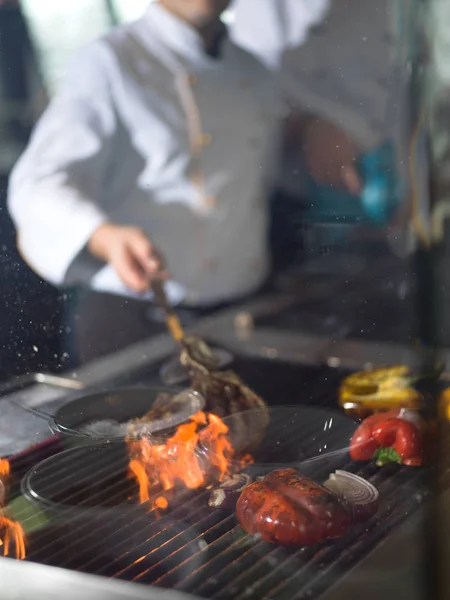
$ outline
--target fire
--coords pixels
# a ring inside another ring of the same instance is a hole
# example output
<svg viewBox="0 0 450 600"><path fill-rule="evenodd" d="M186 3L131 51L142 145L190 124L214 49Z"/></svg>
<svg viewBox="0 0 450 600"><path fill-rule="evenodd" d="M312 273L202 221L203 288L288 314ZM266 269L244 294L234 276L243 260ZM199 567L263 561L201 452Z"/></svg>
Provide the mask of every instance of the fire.
<svg viewBox="0 0 450 600"><path fill-rule="evenodd" d="M0 516L0 532L4 529L3 540L0 536L0 547L3 546L3 555L8 557L11 542L14 542L15 548L16 559L21 560L25 559L26 555L25 544L25 536L22 528L20 524L3 516Z"/></svg>
<svg viewBox="0 0 450 600"><path fill-rule="evenodd" d="M139 497L141 504L150 501L153 509L166 509L169 503L167 497L179 482L189 489L196 489L205 485L212 476L220 481L231 473L234 454L233 446L227 436L228 428L217 415L198 412L190 418L190 421L179 426L174 435L162 444L156 444L149 438L128 441L130 456L129 470L139 483ZM164 490L165 496L159 494L153 501L150 489L154 487ZM246 457L245 463L251 462L251 457Z"/></svg>
<svg viewBox="0 0 450 600"><path fill-rule="evenodd" d="M169 508L168 507L169 504L167 499L161 496L161 497L156 498L155 502L155 506L158 508L163 509Z"/></svg>
<svg viewBox="0 0 450 600"><path fill-rule="evenodd" d="M10 465L8 460L0 458L0 477L5 477L9 476L10 472Z"/></svg>
<svg viewBox="0 0 450 600"><path fill-rule="evenodd" d="M150 498L148 489L149 485L148 478L145 470L145 466L138 460L131 460L129 466L130 469L136 478L139 484L140 494L140 503L148 502Z"/></svg>
<svg viewBox="0 0 450 600"><path fill-rule="evenodd" d="M3 492L0 498L0 549L3 548L3 555L8 556L10 552L10 547L13 542L15 549L15 555L17 559L22 560L26 558L25 541L25 536L22 528L19 523L7 518L4 513L3 503L4 499ZM5 459L0 459L0 490L4 491L4 486L2 480L10 475L10 463Z"/></svg>

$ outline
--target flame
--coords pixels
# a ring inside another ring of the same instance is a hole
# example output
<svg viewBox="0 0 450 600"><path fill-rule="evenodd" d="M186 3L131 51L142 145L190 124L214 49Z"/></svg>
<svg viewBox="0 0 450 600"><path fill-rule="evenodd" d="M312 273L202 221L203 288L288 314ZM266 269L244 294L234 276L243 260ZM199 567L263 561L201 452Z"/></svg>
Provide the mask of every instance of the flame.
<svg viewBox="0 0 450 600"><path fill-rule="evenodd" d="M0 516L0 531L4 529L3 539L0 537L0 547L3 546L3 555L8 557L11 542L14 542L15 548L16 559L21 560L25 559L26 555L25 544L25 536L22 528L20 524L3 516Z"/></svg>
<svg viewBox="0 0 450 600"><path fill-rule="evenodd" d="M148 489L148 478L145 471L145 467L137 460L131 460L129 466L130 470L135 476L139 484L140 494L140 503L144 503L150 500Z"/></svg>
<svg viewBox="0 0 450 600"><path fill-rule="evenodd" d="M10 472L10 465L8 460L0 458L0 477L5 477L9 476Z"/></svg>
<svg viewBox="0 0 450 600"><path fill-rule="evenodd" d="M168 506L169 504L167 499L161 496L155 499L155 505L157 508L164 509L168 508Z"/></svg>
<svg viewBox="0 0 450 600"><path fill-rule="evenodd" d="M14 546L16 559L21 560L25 559L26 555L25 544L25 536L21 525L17 522L7 518L4 514L3 507L0 500L0 549L3 548L3 555L8 556L10 552L10 547L13 542ZM0 458L0 483L2 478L7 478L10 474L10 464L8 460Z"/></svg>
<svg viewBox="0 0 450 600"><path fill-rule="evenodd" d="M174 435L162 444L156 444L147 437L137 440L128 440L130 459L129 467L131 475L136 478L139 485L139 501L143 503L150 501L153 509L166 509L169 504L167 497L179 482L189 489L197 489L205 485L210 478L214 477L220 481L231 473L234 454L233 446L227 436L229 429L218 416L200 411L191 417L188 422L179 426ZM151 487L157 487L165 492L164 496L159 494L153 501L151 495ZM247 456L240 463L240 467L252 461L251 457Z"/></svg>

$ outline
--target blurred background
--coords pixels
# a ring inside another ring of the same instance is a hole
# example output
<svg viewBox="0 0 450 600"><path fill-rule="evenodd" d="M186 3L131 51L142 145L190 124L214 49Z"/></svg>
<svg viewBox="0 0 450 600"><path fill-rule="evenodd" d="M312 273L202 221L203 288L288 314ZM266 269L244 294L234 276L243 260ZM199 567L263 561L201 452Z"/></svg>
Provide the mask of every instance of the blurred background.
<svg viewBox="0 0 450 600"><path fill-rule="evenodd" d="M305 104L326 114L329 99L323 91L326 83L344 108L339 117L366 150L360 166L369 179L383 171L391 205L381 219L370 193L364 200L364 211L349 198L320 188L311 178L305 177L307 203L275 203L273 232L276 259L280 255L280 272L287 267L292 272L317 269L317 259L326 255L337 256L337 261L328 263L328 270L352 273L366 268L363 258L389 256L401 260L413 250L428 224L428 200L426 162L419 118L421 102L415 107L416 73L422 58L414 59L416 10L419 2L407 1L390 4L348 3L348 19L334 22L336 9L345 3L335 0L326 16L301 39L302 55L287 50L282 59L283 66L300 84L299 89L285 89ZM78 0L69 4L51 0L2 0L0 4L0 246L0 381L25 372L60 371L77 365L78 358L71 342L71 327L77 316L71 313L72 289L59 290L40 280L21 259L16 249L15 232L6 208L6 194L9 173L26 145L34 124L58 88L70 59L77 49L117 25L141 17L149 0ZM402 266L401 274L395 281L384 277L383 286L392 290L397 301L403 299L412 286ZM414 339L412 305L406 312L400 301L397 315L403 329L399 337L408 342ZM294 155L290 164L288 158L284 183L295 198L296 181L303 175ZM316 316L320 333L333 336L338 331L347 329L327 307L326 314L332 325L324 329L322 315ZM223 19L233 24L234 15L232 6ZM328 53L323 50L323 35L329 36ZM359 302L363 306L367 292L361 287ZM365 123L360 129L360 139L356 130L359 123ZM236 37L239 42L239 27L236 23ZM286 265L285 255L290 255L290 264ZM358 92L350 92L351 84Z"/></svg>
<svg viewBox="0 0 450 600"><path fill-rule="evenodd" d="M147 0L80 0L70 3L62 3L56 0L0 1L0 252L0 379L5 380L13 375L44 370L57 371L68 368L75 362L70 343L70 323L65 317L67 308L70 304L70 293L58 290L39 279L24 263L16 250L15 233L6 208L6 193L9 173L26 145L34 124L57 89L73 52L119 23L133 20L141 16L148 4Z"/></svg>

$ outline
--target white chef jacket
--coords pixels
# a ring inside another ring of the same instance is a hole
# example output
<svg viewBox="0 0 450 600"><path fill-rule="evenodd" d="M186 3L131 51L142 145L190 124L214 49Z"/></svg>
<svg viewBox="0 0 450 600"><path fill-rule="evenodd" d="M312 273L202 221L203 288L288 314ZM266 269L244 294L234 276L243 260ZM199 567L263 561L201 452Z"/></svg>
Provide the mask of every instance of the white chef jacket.
<svg viewBox="0 0 450 600"><path fill-rule="evenodd" d="M116 29L84 49L74 62L65 83L36 128L29 145L12 174L9 192L9 208L18 230L20 251L33 269L54 284L87 283L96 290L130 294L110 266L101 264L86 253L86 243L97 228L106 221L141 227L163 253L172 277L169 292L173 302L184 300L186 304L208 304L240 296L257 288L267 276L268 264L266 241L267 221L265 171L266 158L273 139L276 110L271 74L250 55L225 38L218 61L206 54L198 33L157 4L151 4L143 19Z"/></svg>

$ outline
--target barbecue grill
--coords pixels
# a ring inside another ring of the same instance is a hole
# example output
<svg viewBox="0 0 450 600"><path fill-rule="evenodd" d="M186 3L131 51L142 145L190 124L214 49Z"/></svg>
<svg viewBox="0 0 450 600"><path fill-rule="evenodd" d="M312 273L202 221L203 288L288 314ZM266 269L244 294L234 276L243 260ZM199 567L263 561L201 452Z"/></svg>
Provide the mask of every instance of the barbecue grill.
<svg viewBox="0 0 450 600"><path fill-rule="evenodd" d="M277 599L318 598L422 505L427 495L423 470L391 465L381 470L372 465L358 465L350 461L347 454L332 455L307 474L324 481L328 474L338 468L349 470L366 478L378 488L382 501L379 513L368 522L352 528L344 538L310 548L290 549L270 545L244 533L232 512L208 508L208 491L184 491L160 519L153 518L144 507L129 502L137 492L131 481L126 478L126 455L123 448L100 447L80 448L63 452L59 439L55 439L11 461L14 475L13 496L18 497L21 491L46 512L41 526L29 534L27 561L115 579L173 589L202 598L266 600ZM300 396L312 402L315 387L315 404L336 409L337 384L347 372L324 367L309 370L296 368L297 382L290 365L269 363L281 382L287 374L286 392L298 386ZM261 362L237 357L236 370L246 377L250 384L258 388L262 384L254 374L261 374ZM276 427L282 427L285 444L294 444L299 438L298 422L289 429L289 423L283 421L274 424L271 435L276 435ZM271 436L265 440L262 452L268 461L281 460L286 448L277 456ZM66 482L80 482L83 472L87 480L88 494ZM27 515L31 504L16 516L27 528ZM312 437L323 434L323 426L317 428L303 431ZM338 428L330 437L330 444L337 443L342 433ZM269 393L272 404L276 396ZM292 398L292 403L298 404L298 398Z"/></svg>
<svg viewBox="0 0 450 600"><path fill-rule="evenodd" d="M50 493L55 481L61 482L69 476L54 466L46 472L44 460L64 461L64 448L59 437L49 438L48 423L30 414L29 435L13 447L13 454L29 446L29 438L38 432L43 444L11 458L13 479L9 495L17 517L29 531L27 537L27 558L23 566L61 567L63 572L143 584L135 589L170 590L200 598L280 600L327 597L365 562L371 560L372 551L396 536L402 522L406 528L428 497L424 470L390 465L381 469L351 462L346 453L331 458L307 473L323 482L337 468L351 471L371 481L380 492L381 506L377 516L359 526L353 526L344 538L309 548L290 549L271 545L244 534L232 512L208 508L209 491L184 491L158 521L134 501L137 490L124 473L126 463L124 454L115 457L104 448L97 449L98 457L81 460L81 465L95 462L98 476L86 499L79 490L56 486L59 495ZM260 298L228 311L203 319L195 324L195 331L213 346L229 350L235 358L231 368L273 407L281 406L321 408L338 413L337 391L341 380L351 372L365 367L413 363L416 355L413 347L364 339L348 334L340 339L330 339L328 331L310 331L288 321L303 311L298 305L299 291L295 290ZM161 367L174 357L175 345L163 335L79 369L75 387L67 380L33 378L39 383L14 393L10 389L1 402L8 408L15 402L29 409L39 408L52 415L63 405L80 395L115 389L161 385ZM324 296L346 298L350 305L358 286L346 282L344 288L324 291L329 282L326 278L306 288L305 303L324 301ZM263 461L277 462L276 447L266 438ZM279 423L285 430L285 441L288 445L300 439L298 428L286 429L286 423ZM251 327L242 334L238 326L242 314L251 316ZM84 446L75 452L89 452ZM442 356L448 365L450 356ZM39 473L39 486L34 476ZM314 436L311 430L304 434Z"/></svg>

